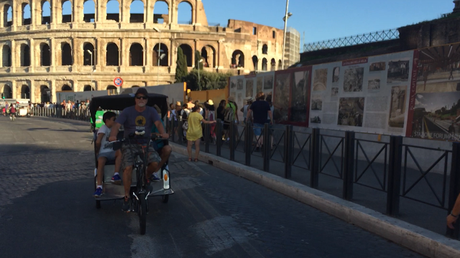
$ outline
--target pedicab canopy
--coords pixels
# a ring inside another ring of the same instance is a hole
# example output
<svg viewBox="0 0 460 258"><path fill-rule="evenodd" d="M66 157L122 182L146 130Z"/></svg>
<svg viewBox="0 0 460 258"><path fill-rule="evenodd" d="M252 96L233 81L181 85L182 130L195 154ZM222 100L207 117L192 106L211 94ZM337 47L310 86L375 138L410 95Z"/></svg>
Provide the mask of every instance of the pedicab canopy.
<svg viewBox="0 0 460 258"><path fill-rule="evenodd" d="M126 108L135 104L134 94L123 94L121 95L113 95L105 96L93 97L90 104L91 119L91 123L95 126L96 114L99 109L106 110L122 110ZM148 93L148 97L149 97L147 105L152 106L157 105L161 110L161 117L164 117L167 113L168 109L167 100L168 97L166 95L153 93Z"/></svg>

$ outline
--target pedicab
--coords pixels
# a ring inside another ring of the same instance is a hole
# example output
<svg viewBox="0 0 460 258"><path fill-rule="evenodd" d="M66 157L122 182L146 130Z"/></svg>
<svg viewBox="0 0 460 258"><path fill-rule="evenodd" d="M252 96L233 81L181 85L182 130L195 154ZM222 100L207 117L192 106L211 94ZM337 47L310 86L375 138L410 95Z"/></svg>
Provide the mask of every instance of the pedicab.
<svg viewBox="0 0 460 258"><path fill-rule="evenodd" d="M167 203L170 195L174 193L171 187L169 166L167 161L162 167L159 172L159 181L155 181L149 182L144 173L148 164L148 155L144 155L150 144L154 144L156 138L154 134L149 141L142 146L142 152L134 153L134 163L132 175L132 181L130 190L131 206L130 210L138 213L140 226L140 233L145 235L146 227L146 215L148 211L148 203L149 197L161 197L163 203ZM123 94L117 95L95 97L91 100L90 107L91 117L94 124L96 120L96 114L98 110L105 110L120 111L127 107L135 105L134 94ZM114 184L110 181L114 171L114 161L107 161L104 167L103 188L103 194L95 200L96 204L96 208L101 209L101 202L106 201L121 200L125 197L123 182L120 184ZM147 106L152 106L157 105L161 110L161 117L165 116L168 110L167 103L167 96L160 94L149 93ZM121 148L123 141L127 141L141 137L148 138L151 132L137 132L125 140L122 129L120 131L117 137L117 141L110 143L114 150ZM96 188L97 162L96 144L94 144L95 157L94 182L94 188ZM97 136L97 128L93 133L93 141ZM163 140L165 145L168 144L167 140ZM161 148L158 151L161 157Z"/></svg>

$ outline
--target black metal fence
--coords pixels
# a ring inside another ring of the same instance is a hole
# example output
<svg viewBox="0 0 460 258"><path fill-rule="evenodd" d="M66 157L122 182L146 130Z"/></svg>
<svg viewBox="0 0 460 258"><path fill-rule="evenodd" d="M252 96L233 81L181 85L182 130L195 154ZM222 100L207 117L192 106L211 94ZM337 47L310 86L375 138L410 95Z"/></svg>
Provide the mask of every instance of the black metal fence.
<svg viewBox="0 0 460 258"><path fill-rule="evenodd" d="M90 121L90 114L89 109L85 108L76 108L70 109L62 108L61 106L57 106L55 107L32 107L29 112L29 116L34 116L48 117L63 118L71 119L75 120Z"/></svg>

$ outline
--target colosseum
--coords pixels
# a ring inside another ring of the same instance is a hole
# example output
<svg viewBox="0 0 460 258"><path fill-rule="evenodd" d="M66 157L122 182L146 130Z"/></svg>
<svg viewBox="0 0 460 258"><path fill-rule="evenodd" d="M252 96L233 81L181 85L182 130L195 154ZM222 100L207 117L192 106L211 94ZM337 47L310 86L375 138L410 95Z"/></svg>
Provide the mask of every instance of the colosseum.
<svg viewBox="0 0 460 258"><path fill-rule="evenodd" d="M82 91L107 90L109 94L116 92L113 79L120 76L123 80L122 88L168 84L174 82L177 49L181 48L186 56L188 67L192 69L195 59L195 50L200 51L205 70L238 74L243 74L259 70L272 70L279 69L281 65L283 30L254 23L229 19L227 27L209 26L202 0L73 0L52 1L48 0L0 0L0 56L0 88L4 98L29 99L33 103L56 101L56 92L67 91ZM178 22L178 13L188 11L190 19L186 22ZM160 5L164 5L164 13L158 13L155 8ZM134 6L138 7L138 12L132 12Z"/></svg>

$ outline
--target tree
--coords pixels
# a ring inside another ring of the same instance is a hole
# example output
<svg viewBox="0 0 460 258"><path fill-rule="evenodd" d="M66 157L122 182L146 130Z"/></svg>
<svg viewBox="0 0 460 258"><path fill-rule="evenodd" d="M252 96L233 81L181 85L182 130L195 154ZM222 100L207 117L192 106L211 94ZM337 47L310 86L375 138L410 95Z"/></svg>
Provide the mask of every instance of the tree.
<svg viewBox="0 0 460 258"><path fill-rule="evenodd" d="M177 51L176 71L175 78L176 82L182 82L186 81L186 78L188 74L187 67L187 63L185 55L183 53L182 49L179 47Z"/></svg>
<svg viewBox="0 0 460 258"><path fill-rule="evenodd" d="M222 89L225 88L228 82L228 78L233 75L230 73L220 73L203 71L199 71L200 76L200 80L201 90L198 84L198 69L193 69L187 76L185 81L187 82L187 88L193 91L202 90Z"/></svg>

